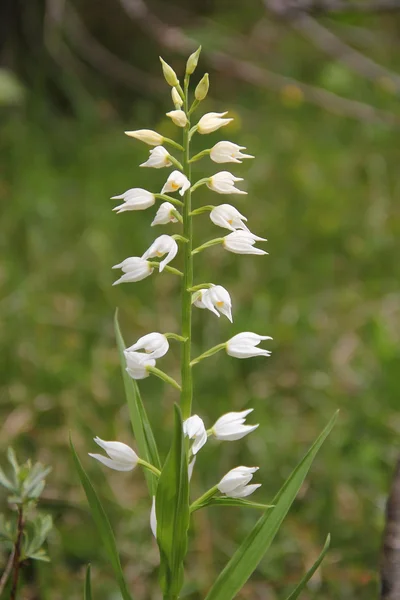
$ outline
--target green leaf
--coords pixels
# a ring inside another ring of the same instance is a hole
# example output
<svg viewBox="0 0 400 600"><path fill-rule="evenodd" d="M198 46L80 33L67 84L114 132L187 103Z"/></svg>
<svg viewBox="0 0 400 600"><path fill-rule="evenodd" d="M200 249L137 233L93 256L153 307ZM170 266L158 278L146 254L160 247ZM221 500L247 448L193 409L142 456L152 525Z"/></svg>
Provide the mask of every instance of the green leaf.
<svg viewBox="0 0 400 600"><path fill-rule="evenodd" d="M126 347L121 333L118 321L118 310L116 310L114 320L115 332L119 353L124 385L130 418L133 431L138 448L140 457L160 469L161 465L157 447L151 426L144 407L137 382L130 377L126 371L124 351ZM154 474L146 470L145 475L151 496L155 496L157 488L157 479Z"/></svg>
<svg viewBox="0 0 400 600"><path fill-rule="evenodd" d="M287 480L271 503L275 506L272 510L268 510L259 520L238 549L219 576L206 597L206 600L232 600L240 590L254 571L272 542L292 504L303 482L318 451L333 427L337 417L336 413Z"/></svg>
<svg viewBox="0 0 400 600"><path fill-rule="evenodd" d="M328 534L323 548L318 558L313 565L302 579L298 585L288 597L287 600L296 600L304 589L306 585L311 578L314 574L322 562L329 548L330 544L330 534Z"/></svg>
<svg viewBox="0 0 400 600"><path fill-rule="evenodd" d="M90 507L92 516L96 524L98 530L105 550L107 554L115 574L123 599L124 600L133 600L127 588L120 561L113 532L109 521L101 503L92 485L92 484L81 463L76 452L71 439L69 439L75 465L77 470Z"/></svg>
<svg viewBox="0 0 400 600"><path fill-rule="evenodd" d="M156 501L157 531L157 540L160 550L162 583L165 597L177 598L183 582L183 563L187 550L187 533L189 525L189 495L188 468L184 440L182 418L180 408L175 404L175 422L174 433L171 448L160 476L157 490Z"/></svg>
<svg viewBox="0 0 400 600"><path fill-rule="evenodd" d="M84 600L92 600L91 581L91 568L90 563L87 567L86 574L85 582L84 595Z"/></svg>
<svg viewBox="0 0 400 600"><path fill-rule="evenodd" d="M15 487L12 483L6 476L3 470L0 467L0 485L1 485L10 491L12 491L14 493L16 492L16 488Z"/></svg>
<svg viewBox="0 0 400 600"><path fill-rule="evenodd" d="M269 505L265 504L257 503L247 500L238 498L222 497L212 497L201 504L196 506L192 512L208 506L221 506L242 507L246 507L255 508L261 510L269 510L275 507L273 505Z"/></svg>

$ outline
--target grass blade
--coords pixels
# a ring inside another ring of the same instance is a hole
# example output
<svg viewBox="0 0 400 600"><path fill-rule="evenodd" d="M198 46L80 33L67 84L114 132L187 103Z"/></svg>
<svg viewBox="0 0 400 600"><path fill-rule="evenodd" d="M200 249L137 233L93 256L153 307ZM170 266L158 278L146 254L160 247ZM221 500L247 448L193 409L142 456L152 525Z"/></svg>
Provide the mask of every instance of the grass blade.
<svg viewBox="0 0 400 600"><path fill-rule="evenodd" d="M119 586L123 600L133 600L127 588L123 573L113 532L107 516L92 484L82 465L76 452L71 439L70 440L70 445L75 465L87 498L90 507L91 513L96 525L102 541L103 545L111 564Z"/></svg>
<svg viewBox="0 0 400 600"><path fill-rule="evenodd" d="M318 451L333 427L337 417L336 413L287 480L271 503L276 507L267 511L259 520L233 556L219 576L206 597L206 600L232 600L240 590L254 571L272 542L292 504L305 478Z"/></svg>
<svg viewBox="0 0 400 600"><path fill-rule="evenodd" d="M286 600L296 600L304 589L309 581L312 577L322 562L329 548L330 542L330 534L328 534L326 541L322 550L318 558L313 565L305 575L297 586L289 596Z"/></svg>
<svg viewBox="0 0 400 600"><path fill-rule="evenodd" d="M87 567L86 574L85 582L84 595L84 600L92 600L91 581L91 570L90 563Z"/></svg>
<svg viewBox="0 0 400 600"><path fill-rule="evenodd" d="M125 369L125 358L123 352L126 347L120 329L118 319L118 312L116 310L114 320L115 332L120 359L123 379L129 413L132 427L138 448L140 457L154 465L159 469L161 468L159 456L157 447L151 426L144 407L137 382L130 377ZM157 479L154 474L146 470L145 475L149 490L151 496L155 496L157 487Z"/></svg>

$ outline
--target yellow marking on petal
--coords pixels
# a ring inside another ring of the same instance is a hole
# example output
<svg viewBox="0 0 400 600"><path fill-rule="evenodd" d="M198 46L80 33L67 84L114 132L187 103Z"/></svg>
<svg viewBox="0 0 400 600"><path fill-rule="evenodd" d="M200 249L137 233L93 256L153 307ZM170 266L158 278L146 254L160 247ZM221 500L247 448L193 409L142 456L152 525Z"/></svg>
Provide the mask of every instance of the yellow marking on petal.
<svg viewBox="0 0 400 600"><path fill-rule="evenodd" d="M162 257L165 253L160 251L156 251L157 258L158 257Z"/></svg>
<svg viewBox="0 0 400 600"><path fill-rule="evenodd" d="M179 184L173 182L172 181L171 186L173 190L178 190L180 186Z"/></svg>
<svg viewBox="0 0 400 600"><path fill-rule="evenodd" d="M224 302L222 301L217 301L216 304L217 307L222 307L224 306Z"/></svg>
<svg viewBox="0 0 400 600"><path fill-rule="evenodd" d="M233 219L229 219L228 222L231 226L233 222Z"/></svg>

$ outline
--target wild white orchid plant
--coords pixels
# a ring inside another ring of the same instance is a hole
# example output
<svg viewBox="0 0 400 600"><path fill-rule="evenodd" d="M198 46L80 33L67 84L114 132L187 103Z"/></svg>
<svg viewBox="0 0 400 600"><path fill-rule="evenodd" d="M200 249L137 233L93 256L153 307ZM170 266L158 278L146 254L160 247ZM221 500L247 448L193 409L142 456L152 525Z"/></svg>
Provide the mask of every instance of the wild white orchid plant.
<svg viewBox="0 0 400 600"><path fill-rule="evenodd" d="M150 525L160 550L160 580L164 600L178 600L184 583L184 562L187 552L191 514L210 505L251 507L262 511L262 516L221 573L207 595L206 600L229 600L235 597L255 569L269 546L297 493L316 453L333 426L333 418L275 497L268 505L245 499L260 487L260 483L251 483L258 466L235 466L200 497L192 501L190 495L190 480L198 453L210 437L225 441L237 441L256 430L258 424L247 424L246 420L253 409L225 413L208 430L199 414L193 414L193 371L196 364L222 350L232 357L242 359L258 356L268 357L271 351L258 347L261 342L271 340L270 336L249 332L239 333L196 357L192 357L192 310L196 308L207 309L217 317L224 316L233 323L231 295L223 286L210 283L197 283L194 279L193 256L216 244L235 254L266 255L266 251L255 246L256 242L267 241L248 230L246 219L233 205L199 206L197 198L203 185L219 194L247 194L236 186L242 179L225 170L193 182L192 165L201 158L208 157L217 164L238 163L255 157L242 152L245 148L229 141L220 141L211 148L191 156L191 140L195 134L206 135L227 125L233 120L224 113L206 113L193 126L191 121L202 100L207 96L209 84L208 74L204 75L195 89L193 102L189 95L190 77L197 67L200 48L188 59L182 88L174 70L161 59L164 78L171 87L172 99L175 109L166 114L183 133L182 145L154 131L145 129L125 132L129 136L153 146L148 159L141 167L173 168L159 194L140 188L133 188L112 198L123 202L114 208L117 213L148 209L161 199L151 226L181 223L182 234L158 236L141 257L129 257L113 267L122 270L122 275L114 284L137 282L151 275L156 269L178 275L182 282L181 311L181 331L173 333L153 332L143 336L129 347L125 347L116 318L115 323L129 410L138 453L124 443L94 438L105 454L89 454L109 468L119 471L130 471L139 465L144 468L151 501ZM155 439L136 382L151 375L158 377L178 390L180 399L175 406L175 427L170 451L164 462L160 460ZM100 502L76 454L73 450L77 468L124 600L132 600L135 596L125 581L111 528ZM193 220L207 211L213 224L231 232L193 248ZM169 350L169 339L181 343L181 384L155 365ZM328 539L320 557L289 597L292 600L297 597L322 560L328 546ZM91 599L90 574L88 570L84 597ZM179 270L169 264L181 254L183 269ZM166 146L180 152L179 158L171 154ZM192 196L196 192L196 207L192 206ZM172 196L177 191L180 197Z"/></svg>

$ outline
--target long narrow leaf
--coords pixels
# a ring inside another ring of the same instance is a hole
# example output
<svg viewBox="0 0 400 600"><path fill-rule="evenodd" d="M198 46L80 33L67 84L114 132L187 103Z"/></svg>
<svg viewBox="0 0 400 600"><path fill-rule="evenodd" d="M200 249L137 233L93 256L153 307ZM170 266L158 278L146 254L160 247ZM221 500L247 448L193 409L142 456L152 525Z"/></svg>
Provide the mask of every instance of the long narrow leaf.
<svg viewBox="0 0 400 600"><path fill-rule="evenodd" d="M246 507L255 508L261 510L271 510L275 506L266 504L256 503L248 500L237 498L224 497L214 497L207 500L203 503L194 507L196 508L191 510L191 513L203 508L210 506L219 506L242 507Z"/></svg>
<svg viewBox="0 0 400 600"><path fill-rule="evenodd" d="M328 534L326 541L322 550L318 558L313 565L305 575L297 586L293 591L288 597L287 600L296 600L304 589L309 581L312 577L322 562L329 548L330 542L330 534Z"/></svg>
<svg viewBox="0 0 400 600"><path fill-rule="evenodd" d="M116 311L114 320L115 332L119 353L123 379L129 413L132 427L138 448L140 457L160 469L160 461L156 443L148 417L142 401L138 385L127 373L125 367L125 362L124 351L126 347L121 333L118 321L118 311ZM146 470L145 475L151 496L155 496L157 485L157 480L154 474Z"/></svg>
<svg viewBox="0 0 400 600"><path fill-rule="evenodd" d="M219 576L208 594L205 600L231 600L240 590L254 571L272 542L292 504L309 470L315 456L333 427L337 417L336 413L287 480L272 502L275 508L266 512L259 520L238 549Z"/></svg>
<svg viewBox="0 0 400 600"><path fill-rule="evenodd" d="M91 570L90 563L87 567L85 582L84 595L84 600L92 600L91 581Z"/></svg>
<svg viewBox="0 0 400 600"><path fill-rule="evenodd" d="M83 487L90 507L92 516L99 532L103 545L113 569L120 589L123 600L132 600L125 581L119 557L113 532L110 523L101 503L94 489L92 484L79 459L72 442L70 438L70 445L75 465Z"/></svg>

